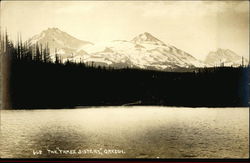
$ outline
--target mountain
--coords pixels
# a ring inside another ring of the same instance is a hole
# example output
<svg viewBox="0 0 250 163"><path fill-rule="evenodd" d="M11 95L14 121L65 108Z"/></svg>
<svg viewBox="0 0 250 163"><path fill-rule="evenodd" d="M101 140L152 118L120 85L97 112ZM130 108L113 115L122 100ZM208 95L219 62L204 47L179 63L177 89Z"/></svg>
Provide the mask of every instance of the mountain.
<svg viewBox="0 0 250 163"><path fill-rule="evenodd" d="M90 62L101 63L105 65L113 66L118 67L135 67L151 69L160 69L160 70L176 68L201 67L205 65L189 54L173 46L165 44L164 42L158 39L149 33L145 32L135 37L130 41L122 40L116 40L108 42L96 44L83 49L88 53L82 57L81 55L81 60L85 62ZM74 58L79 61L80 58Z"/></svg>
<svg viewBox="0 0 250 163"><path fill-rule="evenodd" d="M36 43L40 44L44 47L45 47L47 43L50 50L50 55L51 53L53 58L56 50L63 58L65 58L69 57L73 54L75 54L76 50L83 47L88 45L92 45L92 43L87 41L83 41L76 38L62 31L57 28L48 28L48 29L41 32L41 33L34 36L28 40L28 43L32 45L36 44Z"/></svg>
<svg viewBox="0 0 250 163"><path fill-rule="evenodd" d="M162 41L158 39L151 34L147 32L140 34L129 41L123 40L117 40L101 43L94 44L90 42L77 39L62 31L56 28L50 28L46 30L28 40L29 44L34 44L38 43L44 45L45 47L47 42L51 52L51 57L53 58L57 48L57 54L59 54L64 62L67 60L78 62L92 63L93 62L97 65L111 66L120 68L125 67L133 67L149 69L154 69L161 70L177 68L202 67L205 65L202 62L196 59L191 55L171 45L167 45Z"/></svg>
<svg viewBox="0 0 250 163"><path fill-rule="evenodd" d="M222 66L220 65L229 66L238 66L242 65L242 58L243 60L243 64L246 65L248 64L248 60L244 58L243 58L234 52L228 49L223 49L219 48L217 51L213 51L209 52L205 60L205 63L210 66Z"/></svg>

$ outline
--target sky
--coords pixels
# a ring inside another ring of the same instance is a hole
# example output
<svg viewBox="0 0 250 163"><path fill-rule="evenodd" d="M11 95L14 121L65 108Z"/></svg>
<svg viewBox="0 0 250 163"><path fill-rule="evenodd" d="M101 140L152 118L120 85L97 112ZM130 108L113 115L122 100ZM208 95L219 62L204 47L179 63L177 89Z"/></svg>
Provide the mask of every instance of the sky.
<svg viewBox="0 0 250 163"><path fill-rule="evenodd" d="M1 1L1 29L7 29L12 38L17 38L17 33L21 33L24 40L29 38L50 27L56 27L79 39L95 43L104 41L119 40L131 40L136 36L147 31L167 44L170 44L189 53L198 59L203 60L210 51L214 51L220 48L225 49L229 49L244 57L249 58L249 1L31 1Z"/></svg>

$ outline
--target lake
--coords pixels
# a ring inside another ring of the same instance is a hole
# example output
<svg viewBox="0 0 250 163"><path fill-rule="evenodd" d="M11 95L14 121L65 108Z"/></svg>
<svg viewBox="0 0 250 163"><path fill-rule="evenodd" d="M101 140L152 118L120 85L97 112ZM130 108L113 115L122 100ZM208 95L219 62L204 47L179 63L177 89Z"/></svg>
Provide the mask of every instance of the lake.
<svg viewBox="0 0 250 163"><path fill-rule="evenodd" d="M0 153L2 158L249 158L249 108L194 108L143 106L125 107L104 107L54 110L50 109L42 110L1 110L1 144Z"/></svg>

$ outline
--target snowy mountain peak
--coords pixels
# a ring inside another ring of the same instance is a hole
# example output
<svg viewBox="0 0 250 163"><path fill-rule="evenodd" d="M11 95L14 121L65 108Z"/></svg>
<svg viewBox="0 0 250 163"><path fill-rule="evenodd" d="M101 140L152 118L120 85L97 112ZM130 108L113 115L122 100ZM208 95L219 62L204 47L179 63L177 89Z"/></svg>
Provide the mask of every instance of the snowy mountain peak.
<svg viewBox="0 0 250 163"><path fill-rule="evenodd" d="M211 66L220 66L222 65L227 66L239 66L243 64L248 64L248 60L239 55L232 51L233 50L219 48L215 51L213 51L209 52L205 60L205 63Z"/></svg>
<svg viewBox="0 0 250 163"><path fill-rule="evenodd" d="M70 35L65 32L62 31L58 28L52 27L54 28L49 28L46 30L45 30L41 32L47 35L52 35L50 34L55 35L63 35L67 36L65 35L70 36Z"/></svg>
<svg viewBox="0 0 250 163"><path fill-rule="evenodd" d="M54 28L49 28L41 32L41 33L34 36L31 39L27 40L31 43L47 41L48 43L52 41L55 42L57 41L69 43L74 43L79 42L84 43L88 43L92 44L89 42L80 40L72 36L65 32L64 32L57 28L53 27Z"/></svg>
<svg viewBox="0 0 250 163"><path fill-rule="evenodd" d="M162 41L158 39L151 34L147 32L143 32L145 33L140 34L134 38L133 37L132 42L139 44L151 44L165 46L167 45Z"/></svg>
<svg viewBox="0 0 250 163"><path fill-rule="evenodd" d="M226 49L218 48L216 52L215 50L215 53L223 55L227 54L228 55L238 55L236 54L232 51L228 49Z"/></svg>
<svg viewBox="0 0 250 163"><path fill-rule="evenodd" d="M52 55L56 52L61 54L63 58L66 58L72 54L75 54L76 50L87 45L92 45L92 43L87 41L83 41L76 38L67 33L60 30L61 29L56 28L52 27L54 28L49 28L34 36L28 40L28 43L32 45L36 44L37 43L42 45L45 46L48 44L48 46Z"/></svg>
<svg viewBox="0 0 250 163"><path fill-rule="evenodd" d="M70 36L66 33L57 28L53 27L54 28L49 28L45 30L44 30L39 34L38 34L31 38L31 40L33 39L34 41L34 39L38 41L44 38L55 37L60 37L61 34L64 38L65 36L68 37Z"/></svg>

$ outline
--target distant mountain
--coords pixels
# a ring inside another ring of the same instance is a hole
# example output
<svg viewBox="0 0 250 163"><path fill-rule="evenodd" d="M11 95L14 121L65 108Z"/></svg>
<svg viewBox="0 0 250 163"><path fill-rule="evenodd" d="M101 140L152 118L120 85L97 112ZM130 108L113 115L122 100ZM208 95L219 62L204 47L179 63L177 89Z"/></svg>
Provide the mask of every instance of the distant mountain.
<svg viewBox="0 0 250 163"><path fill-rule="evenodd" d="M41 32L41 33L34 36L28 40L28 43L32 45L36 44L37 43L42 45L45 47L47 43L53 58L54 55L56 50L63 58L66 58L72 56L72 54L75 54L76 50L83 47L87 45L91 45L92 43L87 41L83 41L76 38L62 31L57 28L48 28L48 29Z"/></svg>
<svg viewBox="0 0 250 163"><path fill-rule="evenodd" d="M102 43L96 44L83 49L88 53L86 55L82 56L81 60L88 62L102 63L103 64L117 67L135 67L151 69L156 69L160 70L176 68L201 67L205 65L189 54L171 45L167 45L162 41L158 39L146 31L145 33L140 34L134 38L130 41L122 40L118 40ZM74 58L78 60L81 58Z"/></svg>
<svg viewBox="0 0 250 163"><path fill-rule="evenodd" d="M238 66L242 65L242 56L240 56L234 52L228 49L223 49L219 48L217 51L213 51L208 54L205 60L205 63L209 66L223 66L221 65L228 66ZM247 65L249 61L245 58L243 58L243 64L246 65Z"/></svg>
<svg viewBox="0 0 250 163"><path fill-rule="evenodd" d="M117 67L136 67L148 69L154 69L161 70L177 68L202 67L205 65L202 62L198 60L191 55L171 45L167 45L162 41L158 39L151 34L147 32L140 34L132 39L131 41L121 40L116 40L108 42L102 43L94 44L90 42L77 39L62 31L56 28L50 28L46 30L28 40L29 44L33 44L37 43L45 45L48 43L53 59L56 48L58 54L62 57L63 61L69 60L77 62L83 62L88 63L93 62L98 65L110 66Z"/></svg>

